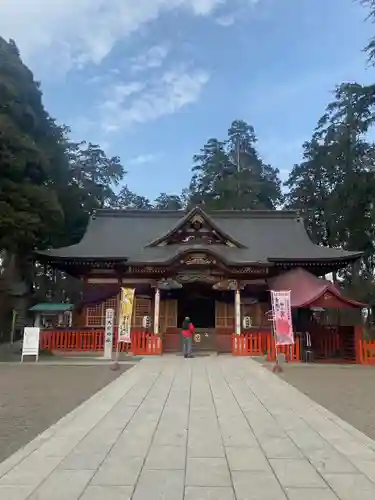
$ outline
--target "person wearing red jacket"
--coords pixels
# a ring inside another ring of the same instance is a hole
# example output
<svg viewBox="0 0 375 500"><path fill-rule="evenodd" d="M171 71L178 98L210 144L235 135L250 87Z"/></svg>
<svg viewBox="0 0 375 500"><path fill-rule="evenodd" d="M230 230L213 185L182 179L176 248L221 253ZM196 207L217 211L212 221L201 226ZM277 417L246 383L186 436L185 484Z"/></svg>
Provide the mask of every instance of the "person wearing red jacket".
<svg viewBox="0 0 375 500"><path fill-rule="evenodd" d="M192 339L193 333L195 328L189 317L185 317L185 318L182 324L182 334L183 350L183 354L184 358L186 358L191 357L192 349Z"/></svg>

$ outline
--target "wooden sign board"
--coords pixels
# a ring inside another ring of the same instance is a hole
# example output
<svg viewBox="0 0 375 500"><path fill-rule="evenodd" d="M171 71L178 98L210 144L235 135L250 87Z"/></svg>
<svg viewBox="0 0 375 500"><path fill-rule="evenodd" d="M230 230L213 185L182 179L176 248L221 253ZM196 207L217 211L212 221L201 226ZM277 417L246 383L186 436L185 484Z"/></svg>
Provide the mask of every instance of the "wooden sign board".
<svg viewBox="0 0 375 500"><path fill-rule="evenodd" d="M114 325L115 313L114 309L110 308L106 309L105 316L105 333L104 354L104 358L108 359L112 359L113 338L114 330Z"/></svg>

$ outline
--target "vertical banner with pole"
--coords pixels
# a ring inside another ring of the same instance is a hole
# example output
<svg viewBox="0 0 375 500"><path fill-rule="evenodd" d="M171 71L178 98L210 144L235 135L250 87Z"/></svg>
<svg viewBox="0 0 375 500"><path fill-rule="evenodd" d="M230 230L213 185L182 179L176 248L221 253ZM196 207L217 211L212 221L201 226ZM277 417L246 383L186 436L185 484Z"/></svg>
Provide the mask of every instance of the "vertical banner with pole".
<svg viewBox="0 0 375 500"><path fill-rule="evenodd" d="M119 311L118 339L117 344L117 348L116 352L118 356L119 343L124 342L130 344L131 342L131 324L135 294L135 289L125 288L121 288L120 304Z"/></svg>
<svg viewBox="0 0 375 500"><path fill-rule="evenodd" d="M108 308L105 312L105 333L104 356L105 359L112 359L113 340L114 324L114 309Z"/></svg>
<svg viewBox="0 0 375 500"><path fill-rule="evenodd" d="M272 316L273 318L273 328L275 340L276 352L276 366L278 366L278 346L290 345L290 346L294 344L294 338L291 307L291 290L286 291L271 291Z"/></svg>

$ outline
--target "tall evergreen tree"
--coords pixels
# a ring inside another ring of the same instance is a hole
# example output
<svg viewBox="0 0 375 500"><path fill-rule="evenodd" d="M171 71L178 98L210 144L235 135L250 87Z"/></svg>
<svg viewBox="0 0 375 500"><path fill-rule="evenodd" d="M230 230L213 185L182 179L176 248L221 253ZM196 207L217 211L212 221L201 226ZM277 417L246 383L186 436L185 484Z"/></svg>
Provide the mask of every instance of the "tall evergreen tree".
<svg viewBox="0 0 375 500"><path fill-rule="evenodd" d="M169 195L165 193L161 193L155 200L153 204L153 207L160 210L179 210L183 209L183 201L180 196L176 195Z"/></svg>
<svg viewBox="0 0 375 500"><path fill-rule="evenodd" d="M274 209L282 200L281 185L278 175L278 171L262 161L256 149L256 137L253 127L240 120L235 120L228 131L228 138L225 142L214 139L210 139L202 149L200 154L194 157L193 177L190 186L190 201L202 203L213 209Z"/></svg>
<svg viewBox="0 0 375 500"><path fill-rule="evenodd" d="M367 140L365 132L367 128L358 112L356 97L347 86L341 85L336 89L333 102L328 105L327 111L318 124L312 140L304 145L304 159L302 163L294 166L286 184L289 188L288 199L288 207L300 209L304 214L311 234L316 243L331 246L340 246L349 250L361 250L365 253L361 273L366 280L373 279L374 267L375 225L375 207L373 201L375 197L375 172L373 168L375 161L375 146ZM351 271L346 276L352 278Z"/></svg>
<svg viewBox="0 0 375 500"><path fill-rule="evenodd" d="M31 250L37 245L41 245L48 241L55 228L62 224L64 215L55 190L51 186L61 170L66 167L63 132L53 121L43 107L40 89L29 69L23 64L16 46L14 42L7 42L0 37L0 65L1 69L0 82L0 249L6 252L6 268L10 273L12 283L26 280L25 274L29 267L26 262Z"/></svg>
<svg viewBox="0 0 375 500"><path fill-rule="evenodd" d="M30 293L33 279L33 267L29 258L34 247L48 244L55 231L63 224L64 214L56 191L53 187L62 172L67 166L65 154L65 143L63 130L57 126L43 107L41 91L31 72L22 62L18 49L13 41L7 42L0 37L0 232L0 249L3 255L2 272L0 283L1 303L13 307L16 300L25 310L24 298ZM0 326L7 327L4 319L9 311L3 308L0 312ZM9 294L14 298L9 301Z"/></svg>
<svg viewBox="0 0 375 500"><path fill-rule="evenodd" d="M189 189L190 204L202 204L212 209L230 208L233 203L232 179L233 173L232 167L225 149L225 143L222 142L212 137L203 147L198 155L194 156L193 174Z"/></svg>
<svg viewBox="0 0 375 500"><path fill-rule="evenodd" d="M233 169L239 208L268 209L274 209L282 202L281 183L278 170L264 163L260 157L256 148L257 140L254 128L242 120L236 120L232 124L228 132L227 150Z"/></svg>
<svg viewBox="0 0 375 500"><path fill-rule="evenodd" d="M375 0L356 0L362 5L366 8L368 12L367 19L368 20L374 24L375 22ZM373 36L369 41L365 48L366 53L367 52L369 60L372 64L375 62L375 36Z"/></svg>
<svg viewBox="0 0 375 500"><path fill-rule="evenodd" d="M152 205L150 201L146 197L138 195L130 190L126 184L124 187L122 187L116 198L116 199L112 205L113 208L122 209L152 209Z"/></svg>
<svg viewBox="0 0 375 500"><path fill-rule="evenodd" d="M44 271L41 267L35 266L30 258L34 249L75 243L82 237L89 214L93 209L111 205L115 198L114 189L123 178L124 170L117 157L108 158L98 145L89 144L71 144L68 140L69 129L57 125L44 108L40 86L34 79L32 73L22 62L18 49L13 41L7 42L0 37L0 245L1 261L0 284L0 306L7 304L0 312L0 328L6 328L4 318L13 306L25 310L34 283L43 294ZM58 288L56 279L49 279L49 286ZM60 283L66 288L67 282L64 277Z"/></svg>

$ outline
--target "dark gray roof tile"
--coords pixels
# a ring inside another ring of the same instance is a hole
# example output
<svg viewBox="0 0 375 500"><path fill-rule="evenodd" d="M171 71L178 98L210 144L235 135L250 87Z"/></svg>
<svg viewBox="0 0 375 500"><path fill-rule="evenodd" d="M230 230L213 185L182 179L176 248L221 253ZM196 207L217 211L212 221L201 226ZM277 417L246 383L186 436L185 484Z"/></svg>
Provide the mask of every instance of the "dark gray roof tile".
<svg viewBox="0 0 375 500"><path fill-rule="evenodd" d="M218 228L235 241L239 242L244 248L237 248L211 244L208 248L226 261L238 264L284 260L294 261L325 260L353 260L361 256L361 252L350 252L340 249L321 247L312 243L305 229L303 221L296 212L288 211L216 211L209 214ZM49 258L82 259L119 259L142 263L165 262L177 257L182 250L202 250L207 248L201 245L192 245L148 246L152 243L170 232L187 213L179 211L120 210L102 210L90 219L87 230L81 242L76 245L38 253Z"/></svg>

